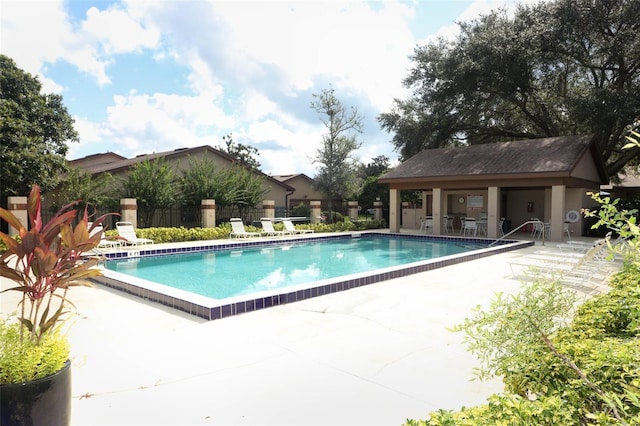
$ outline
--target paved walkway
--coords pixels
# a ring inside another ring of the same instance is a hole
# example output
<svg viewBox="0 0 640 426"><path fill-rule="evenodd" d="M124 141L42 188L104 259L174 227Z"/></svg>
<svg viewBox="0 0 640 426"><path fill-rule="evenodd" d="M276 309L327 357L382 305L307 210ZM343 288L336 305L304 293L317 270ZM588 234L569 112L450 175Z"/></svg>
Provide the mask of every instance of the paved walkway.
<svg viewBox="0 0 640 426"><path fill-rule="evenodd" d="M432 410L482 403L490 394L502 391L501 381L470 381L477 360L462 346L460 334L446 330L471 315L473 307L487 304L497 291L516 292L521 284L510 276L509 261L537 250L539 246L307 300L210 322L103 287L72 289L72 299L79 310L69 334L73 353L73 425L400 425L408 418L423 418ZM11 309L10 297L2 295L0 311ZM544 249L553 250L551 242Z"/></svg>

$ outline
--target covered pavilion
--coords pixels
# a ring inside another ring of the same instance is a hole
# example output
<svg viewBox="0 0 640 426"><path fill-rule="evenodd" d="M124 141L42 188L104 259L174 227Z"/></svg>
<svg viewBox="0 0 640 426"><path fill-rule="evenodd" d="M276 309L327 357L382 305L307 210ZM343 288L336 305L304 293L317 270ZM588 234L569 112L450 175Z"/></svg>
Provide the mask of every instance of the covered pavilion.
<svg viewBox="0 0 640 426"><path fill-rule="evenodd" d="M512 224L512 229L527 221L535 218L549 224L549 240L562 241L567 230L582 236L582 214L575 215L584 207L591 207L593 202L586 192L599 191L601 185L608 183L603 160L591 136L562 136L436 149L427 149L410 158L380 178L378 182L390 184L389 226L391 232L399 232L402 221L401 191L422 191L422 215L432 217L432 232L440 236L446 231L443 225L443 216L454 216L458 222L463 217L487 217L487 235L490 239L499 237L499 225L501 218ZM569 229L566 224L568 218L572 219Z"/></svg>

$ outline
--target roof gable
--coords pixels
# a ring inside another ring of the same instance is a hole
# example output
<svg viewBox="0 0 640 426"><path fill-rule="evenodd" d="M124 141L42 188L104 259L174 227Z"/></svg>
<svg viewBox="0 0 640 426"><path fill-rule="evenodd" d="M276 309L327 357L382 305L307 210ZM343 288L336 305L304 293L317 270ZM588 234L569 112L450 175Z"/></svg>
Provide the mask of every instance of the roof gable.
<svg viewBox="0 0 640 426"><path fill-rule="evenodd" d="M597 152L592 149L592 141L590 136L564 136L550 138L534 139L457 147L423 150L380 178L380 182L391 182L395 179L464 177L471 179L490 176L521 175L563 175L570 176L585 155L591 154L598 158L595 162L600 180L605 179L604 168Z"/></svg>

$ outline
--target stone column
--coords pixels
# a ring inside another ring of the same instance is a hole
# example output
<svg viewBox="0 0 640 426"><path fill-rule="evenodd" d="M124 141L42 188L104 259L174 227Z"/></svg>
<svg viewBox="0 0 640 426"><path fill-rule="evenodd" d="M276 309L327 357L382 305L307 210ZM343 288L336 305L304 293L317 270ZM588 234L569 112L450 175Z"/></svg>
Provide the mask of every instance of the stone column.
<svg viewBox="0 0 640 426"><path fill-rule="evenodd" d="M382 201L374 201L373 205L374 209L374 219L377 220L382 220L383 218L383 205Z"/></svg>
<svg viewBox="0 0 640 426"><path fill-rule="evenodd" d="M348 201L348 214L350 219L353 220L357 220L358 218L358 202L356 201Z"/></svg>
<svg viewBox="0 0 640 426"><path fill-rule="evenodd" d="M311 210L310 214L311 218L311 223L320 223L321 221L321 201L310 201L310 208Z"/></svg>
<svg viewBox="0 0 640 426"><path fill-rule="evenodd" d="M120 221L132 223L134 229L137 228L137 200L134 198L125 198L120 200L121 214Z"/></svg>
<svg viewBox="0 0 640 426"><path fill-rule="evenodd" d="M211 199L207 199L205 200L201 200L201 212L202 228L216 228L216 221L215 200Z"/></svg>
<svg viewBox="0 0 640 426"><path fill-rule="evenodd" d="M261 217L272 219L275 217L275 201L273 200L263 200L263 216Z"/></svg>
<svg viewBox="0 0 640 426"><path fill-rule="evenodd" d="M12 196L8 198L8 211L14 214L25 228L28 228L27 197L21 196ZM18 234L18 230L10 226L9 229L9 235L13 237Z"/></svg>

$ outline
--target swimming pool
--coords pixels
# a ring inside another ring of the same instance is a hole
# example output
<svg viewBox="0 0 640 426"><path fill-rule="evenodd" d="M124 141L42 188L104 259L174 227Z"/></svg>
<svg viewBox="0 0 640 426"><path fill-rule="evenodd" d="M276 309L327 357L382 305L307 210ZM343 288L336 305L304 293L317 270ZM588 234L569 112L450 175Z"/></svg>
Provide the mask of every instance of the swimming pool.
<svg viewBox="0 0 640 426"><path fill-rule="evenodd" d="M287 287L421 261L485 248L487 244L444 240L434 240L427 243L422 239L397 238L387 235L366 235L358 238L350 237L310 241L297 241L284 244L280 243L264 247L252 247L182 254L174 256L154 256L132 260L115 260L105 264L108 269L216 299L221 299L275 289L283 289Z"/></svg>
<svg viewBox="0 0 640 426"><path fill-rule="evenodd" d="M103 277L96 280L101 283L187 312L210 320L331 293L420 272L530 245L530 242L506 241L494 247L486 248L493 240L365 232L353 234L266 239L258 239L233 243L223 242L167 248L146 248L142 250L127 250L108 254Z"/></svg>

